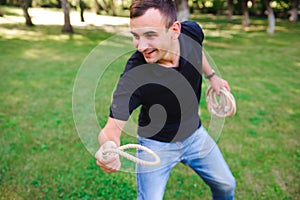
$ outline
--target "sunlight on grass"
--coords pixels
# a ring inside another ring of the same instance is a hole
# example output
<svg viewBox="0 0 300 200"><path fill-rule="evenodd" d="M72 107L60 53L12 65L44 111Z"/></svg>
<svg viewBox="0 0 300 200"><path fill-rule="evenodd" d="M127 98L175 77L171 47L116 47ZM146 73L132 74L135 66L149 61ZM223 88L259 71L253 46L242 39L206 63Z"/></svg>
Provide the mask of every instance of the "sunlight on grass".
<svg viewBox="0 0 300 200"><path fill-rule="evenodd" d="M0 31L0 33L4 39L10 39L17 38L28 40L38 40L42 35L42 34L35 31L29 31L14 29L9 29L1 28ZM21 38L20 37L21 35Z"/></svg>
<svg viewBox="0 0 300 200"><path fill-rule="evenodd" d="M78 40L80 40L84 38L84 36L78 34L70 35L64 34L56 35L52 35L50 34L46 36L45 37L44 33L40 32L36 30L27 30L11 29L2 27L1 29L0 27L0 32L1 36L5 39L14 39L18 38L18 39L34 41L48 40L63 41L71 39Z"/></svg>
<svg viewBox="0 0 300 200"><path fill-rule="evenodd" d="M234 37L234 34L238 33L236 32L238 31L230 30L227 31L223 30L224 31L216 30L206 30L205 32L205 36L206 35L210 37L221 37L225 38L230 39Z"/></svg>

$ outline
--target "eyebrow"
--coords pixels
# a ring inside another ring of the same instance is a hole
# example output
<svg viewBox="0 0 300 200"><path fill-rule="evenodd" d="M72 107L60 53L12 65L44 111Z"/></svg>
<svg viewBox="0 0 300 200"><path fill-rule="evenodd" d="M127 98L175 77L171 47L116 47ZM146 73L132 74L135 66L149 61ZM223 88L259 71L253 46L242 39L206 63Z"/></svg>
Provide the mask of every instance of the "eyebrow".
<svg viewBox="0 0 300 200"><path fill-rule="evenodd" d="M155 33L153 34L158 34L158 32L154 31L146 31L148 32L144 32L143 35L151 34ZM129 32L133 35L139 36L138 35L138 34L132 31Z"/></svg>
<svg viewBox="0 0 300 200"><path fill-rule="evenodd" d="M138 34L132 31L129 32L133 35L138 35Z"/></svg>

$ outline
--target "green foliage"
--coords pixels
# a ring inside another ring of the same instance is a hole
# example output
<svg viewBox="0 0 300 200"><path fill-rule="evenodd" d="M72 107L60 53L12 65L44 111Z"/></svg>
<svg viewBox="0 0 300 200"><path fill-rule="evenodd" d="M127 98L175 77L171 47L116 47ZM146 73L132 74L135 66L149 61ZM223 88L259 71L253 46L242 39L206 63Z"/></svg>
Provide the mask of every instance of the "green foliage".
<svg viewBox="0 0 300 200"><path fill-rule="evenodd" d="M189 2L190 7L192 11L198 10L198 12L205 13L222 14L226 14L226 13L228 9L228 0L197 0L199 1L188 0ZM273 0L275 1L270 1L271 3L272 8L277 15L277 17L282 17L286 18L289 14L288 13L291 8L290 2L292 2L289 0ZM258 0L252 1L248 0L249 4L248 8L251 16L264 16L266 8L265 4L265 0ZM234 13L240 15L242 15L243 12L242 7L242 2L244 1L238 0L233 0L234 9Z"/></svg>
<svg viewBox="0 0 300 200"><path fill-rule="evenodd" d="M32 6L37 7L42 7L57 8L61 8L61 4L60 0L36 0L32 2Z"/></svg>
<svg viewBox="0 0 300 200"><path fill-rule="evenodd" d="M1 132L0 143L0 199L136 199L134 174L120 172L111 174L104 173L96 165L93 156L89 154L83 145L75 129L72 112L72 90L77 71L87 55L96 45L112 35L97 27L75 27L75 35L60 35L61 26L51 25L40 25L30 28L20 24L1 24L0 35L0 72L1 76L0 89L0 128ZM267 23L264 19L252 19L252 25L245 30L240 25L241 18L235 17L233 24L227 25L225 17L209 15L193 15L192 18L201 24L206 35L204 46L217 65L223 78L229 81L234 95L237 101L237 115L226 120L222 135L218 143L237 181L236 199L299 199L299 171L300 167L299 134L299 120L300 116L299 97L300 93L299 70L300 63L299 54L299 44L300 24L277 19L276 34L268 35L265 31ZM171 173L164 199L212 199L209 189L195 173L184 165L177 165ZM111 65L117 66L106 72L106 86L114 87L116 78L122 70L125 57L121 57ZM100 124L104 124L108 113L98 104L96 108ZM205 126L209 123L208 113L202 100L201 109ZM98 87L96 99L106 98L109 102L111 96L111 90L99 95L101 91ZM124 136L123 143L134 142Z"/></svg>

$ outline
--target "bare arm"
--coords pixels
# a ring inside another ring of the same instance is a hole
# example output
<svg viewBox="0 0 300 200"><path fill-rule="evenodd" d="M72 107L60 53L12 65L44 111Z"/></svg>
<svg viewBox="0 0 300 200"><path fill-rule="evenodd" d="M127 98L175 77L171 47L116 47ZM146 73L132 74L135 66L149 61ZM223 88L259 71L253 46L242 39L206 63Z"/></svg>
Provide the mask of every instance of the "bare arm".
<svg viewBox="0 0 300 200"><path fill-rule="evenodd" d="M120 146L120 139L122 131L123 128L126 122L127 121L123 121L115 119L109 117L107 122L105 126L101 131L98 136L98 141L101 147L95 156L97 160L96 162L104 172L114 172L118 171L121 165L119 158L120 157L112 157L106 160L103 160L100 155L101 149L110 148L115 148L119 146ZM106 146L108 145L107 141L112 141L117 145L115 146Z"/></svg>
<svg viewBox="0 0 300 200"><path fill-rule="evenodd" d="M213 70L208 62L208 61L205 55L204 51L202 51L202 70L205 76L207 76L213 73Z"/></svg>
<svg viewBox="0 0 300 200"><path fill-rule="evenodd" d="M220 89L221 87L225 87L228 91L230 91L230 87L226 80L223 79L216 75L214 75L209 79L210 83L210 84L216 92L218 96L219 94L220 96ZM213 72L213 70L210 65L203 51L202 52L202 70L205 76L208 76L212 74Z"/></svg>
<svg viewBox="0 0 300 200"><path fill-rule="evenodd" d="M120 146L120 139L122 131L123 128L126 122L127 121L123 121L115 119L109 117L107 122L103 129L101 131L98 136L98 141L101 147L105 142L109 141L113 141L118 145L116 146Z"/></svg>

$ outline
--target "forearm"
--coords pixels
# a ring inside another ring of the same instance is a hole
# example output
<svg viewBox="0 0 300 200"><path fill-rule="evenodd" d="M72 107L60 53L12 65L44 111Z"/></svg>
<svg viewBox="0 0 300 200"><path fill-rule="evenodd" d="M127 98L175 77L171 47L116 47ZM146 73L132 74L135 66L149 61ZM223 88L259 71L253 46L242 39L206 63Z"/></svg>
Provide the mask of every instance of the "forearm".
<svg viewBox="0 0 300 200"><path fill-rule="evenodd" d="M117 120L112 118L108 118L108 120L106 124L99 134L98 139L98 141L101 147L99 149L96 153L95 156L97 165L99 165L102 170L106 172L115 172L119 170L121 166L121 161L120 163L119 157L106 155L105 157L103 153L105 149L116 148L120 146L120 138L122 131L123 128L126 122L124 121ZM112 141L113 142L108 142L108 141Z"/></svg>
<svg viewBox="0 0 300 200"><path fill-rule="evenodd" d="M108 118L108 120L106 124L99 134L98 137L98 141L100 146L104 144L105 142L110 141L114 141L119 147L120 145L120 139L122 131L123 128L126 122L124 121L119 120L111 118Z"/></svg>
<svg viewBox="0 0 300 200"><path fill-rule="evenodd" d="M220 96L220 88L223 87L225 87L230 93L230 87L226 80L223 79L216 75L215 75L213 70L209 64L209 63L203 51L202 52L202 72L203 72L205 77L209 80L210 84L216 92L218 96L219 94Z"/></svg>
<svg viewBox="0 0 300 200"><path fill-rule="evenodd" d="M202 71L204 74L204 76L207 76L212 74L213 72L213 70L210 65L203 51L202 52Z"/></svg>

